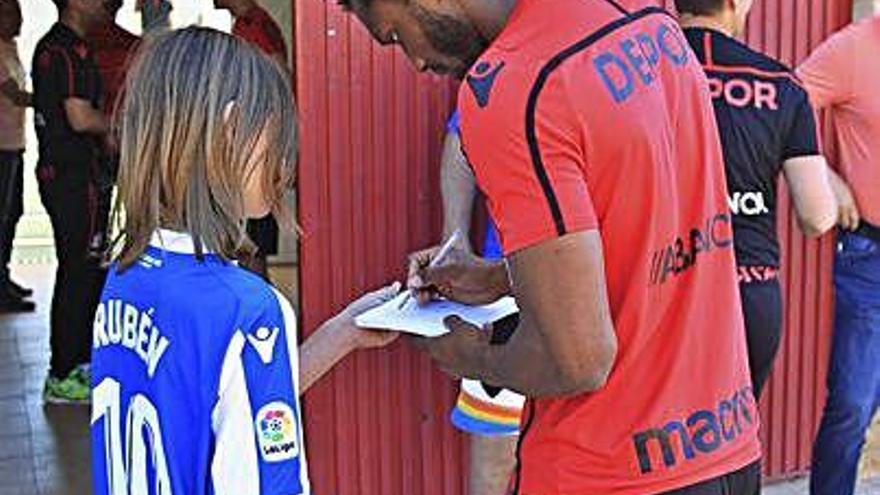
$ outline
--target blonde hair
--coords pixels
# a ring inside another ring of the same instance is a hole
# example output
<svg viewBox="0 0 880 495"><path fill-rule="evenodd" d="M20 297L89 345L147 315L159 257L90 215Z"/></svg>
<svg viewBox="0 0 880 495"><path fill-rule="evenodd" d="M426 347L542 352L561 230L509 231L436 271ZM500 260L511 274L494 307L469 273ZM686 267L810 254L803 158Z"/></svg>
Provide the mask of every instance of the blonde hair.
<svg viewBox="0 0 880 495"><path fill-rule="evenodd" d="M263 166L263 187L273 214L285 221L284 192L293 179L297 142L295 110L287 75L282 68L247 44L229 35L211 29L192 27L160 35L145 42L128 75L126 93L115 120L121 149L118 197L114 214L122 245L117 258L122 270L130 266L145 250L154 231L161 227L192 234L199 258L208 250L230 260L251 247L245 232L244 188L250 176ZM266 144L264 156L254 158L256 143L262 138Z"/></svg>

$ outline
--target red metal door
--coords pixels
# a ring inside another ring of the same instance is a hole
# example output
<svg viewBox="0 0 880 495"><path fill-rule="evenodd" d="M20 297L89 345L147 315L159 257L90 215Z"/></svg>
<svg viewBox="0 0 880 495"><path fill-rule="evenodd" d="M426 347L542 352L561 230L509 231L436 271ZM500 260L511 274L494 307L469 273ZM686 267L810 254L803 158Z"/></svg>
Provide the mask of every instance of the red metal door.
<svg viewBox="0 0 880 495"><path fill-rule="evenodd" d="M436 240L440 219L438 168L444 120L452 104L453 87L448 81L414 74L402 53L374 46L367 33L329 1L294 0L298 98L302 133L302 148L298 182L300 222L304 232L300 246L300 287L303 325L306 335L363 290L402 276L404 254ZM337 495L464 495L464 439L449 426L446 416L455 396L455 384L432 369L428 359L397 343L390 350L360 354L347 360L305 396L311 474L317 493ZM797 232L789 208L782 213L779 225L785 251L786 336L774 376L762 405L767 472L773 476L789 475L808 468L810 445L824 398L824 379L831 323L830 240L806 243ZM801 60L811 48L850 19L852 0L757 0L746 37L750 44L790 64Z"/></svg>
<svg viewBox="0 0 880 495"><path fill-rule="evenodd" d="M298 175L300 223L302 228L300 285L303 326L307 335L359 293L403 276L405 254L436 239L440 228L439 162L445 119L452 105L453 87L448 80L416 74L401 52L373 45L367 32L331 1L295 1L299 108L301 120L302 149ZM306 395L307 433L311 473L317 493L332 495L455 495L463 493L463 441L447 422L449 407L454 401L456 388L450 379L434 371L428 359L399 342L389 350L366 353L350 358Z"/></svg>

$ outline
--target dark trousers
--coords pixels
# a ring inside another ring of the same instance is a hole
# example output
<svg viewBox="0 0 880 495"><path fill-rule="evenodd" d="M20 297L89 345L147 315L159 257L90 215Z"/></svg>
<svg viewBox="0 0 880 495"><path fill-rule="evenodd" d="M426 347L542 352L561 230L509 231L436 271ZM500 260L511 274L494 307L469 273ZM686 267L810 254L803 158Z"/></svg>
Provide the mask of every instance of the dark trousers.
<svg viewBox="0 0 880 495"><path fill-rule="evenodd" d="M739 470L717 478L694 485L666 493L664 495L760 495L760 462L757 462Z"/></svg>
<svg viewBox="0 0 880 495"><path fill-rule="evenodd" d="M5 291L5 286L9 278L9 265L11 257L13 241L17 224L23 213L23 151L8 151L0 150L0 291Z"/></svg>
<svg viewBox="0 0 880 495"><path fill-rule="evenodd" d="M77 366L90 361L92 328L92 322L105 276L98 257L90 255L90 246L97 232L99 203L96 187L84 178L65 178L43 173L40 185L41 200L49 215L52 225L58 264L52 301L50 321L51 329L50 343L52 353L50 365L50 375L62 379Z"/></svg>
<svg viewBox="0 0 880 495"><path fill-rule="evenodd" d="M781 288L778 280L765 281L740 284L740 292L745 324L750 371L754 396L758 400L768 379L780 347L782 331L782 301Z"/></svg>
<svg viewBox="0 0 880 495"><path fill-rule="evenodd" d="M859 461L867 430L880 403L880 239L874 240L864 234L840 233L834 271L835 295L835 320L831 356L827 381L828 395L819 430L814 444L810 492L814 495L850 495L854 492Z"/></svg>

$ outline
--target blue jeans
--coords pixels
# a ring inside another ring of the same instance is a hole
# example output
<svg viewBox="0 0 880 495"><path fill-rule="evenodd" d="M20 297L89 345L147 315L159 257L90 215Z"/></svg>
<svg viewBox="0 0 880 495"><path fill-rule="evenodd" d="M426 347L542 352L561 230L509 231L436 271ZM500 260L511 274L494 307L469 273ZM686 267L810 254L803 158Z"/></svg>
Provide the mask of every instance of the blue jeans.
<svg viewBox="0 0 880 495"><path fill-rule="evenodd" d="M864 236L850 233L840 233L835 261L834 280L836 292L835 325L827 384L828 396L819 431L814 445L810 489L811 495L851 495L854 491L859 460L866 433L880 402L880 244Z"/></svg>

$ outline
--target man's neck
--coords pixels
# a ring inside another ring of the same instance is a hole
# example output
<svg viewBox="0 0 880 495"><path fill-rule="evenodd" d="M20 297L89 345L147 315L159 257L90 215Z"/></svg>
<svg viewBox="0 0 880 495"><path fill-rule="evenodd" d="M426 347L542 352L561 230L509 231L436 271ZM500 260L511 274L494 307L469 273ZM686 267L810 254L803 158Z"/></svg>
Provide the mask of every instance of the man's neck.
<svg viewBox="0 0 880 495"><path fill-rule="evenodd" d="M682 14L680 17L680 23L683 29L688 27L697 28L703 28L718 31L732 38L734 30L725 22L717 17L707 16L701 16L689 14Z"/></svg>
<svg viewBox="0 0 880 495"><path fill-rule="evenodd" d="M507 23L511 13L519 2L524 0L496 0L491 2L483 1L460 0L463 8L466 12L482 36L491 42L499 35Z"/></svg>
<svg viewBox="0 0 880 495"><path fill-rule="evenodd" d="M60 17L60 22L73 31L81 38L85 38L88 31L86 22L82 18L74 12L67 10Z"/></svg>

